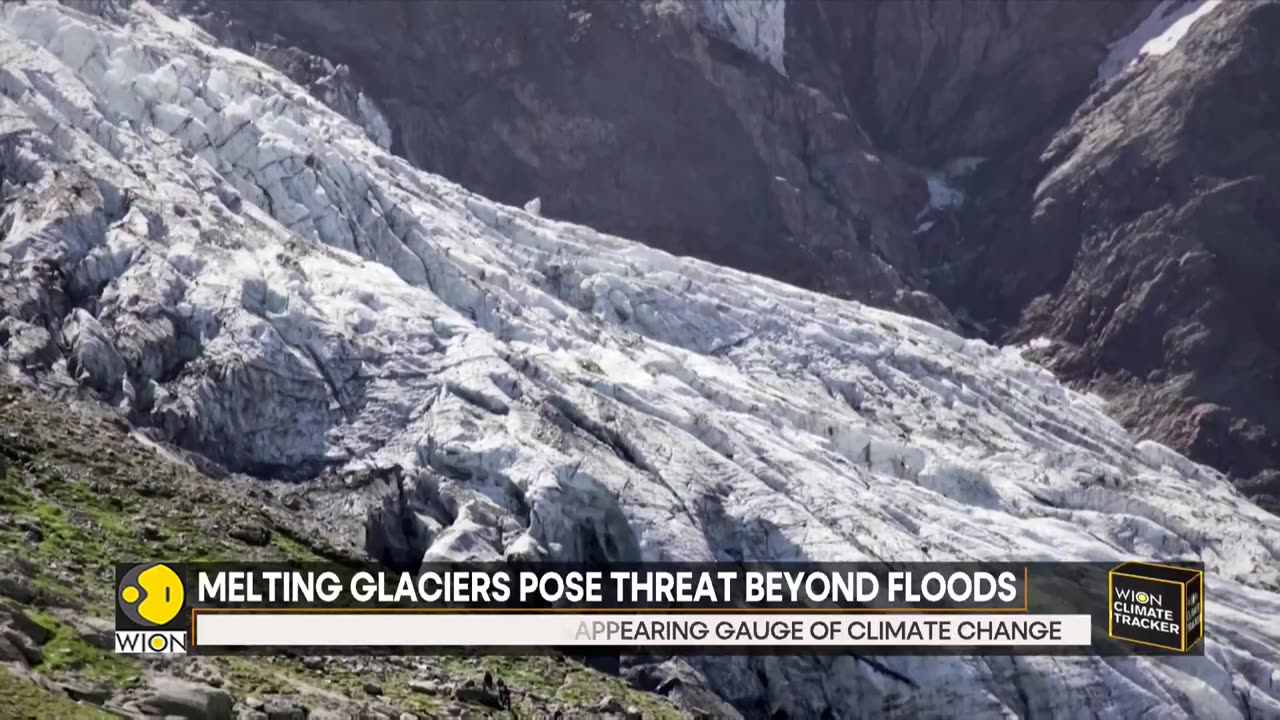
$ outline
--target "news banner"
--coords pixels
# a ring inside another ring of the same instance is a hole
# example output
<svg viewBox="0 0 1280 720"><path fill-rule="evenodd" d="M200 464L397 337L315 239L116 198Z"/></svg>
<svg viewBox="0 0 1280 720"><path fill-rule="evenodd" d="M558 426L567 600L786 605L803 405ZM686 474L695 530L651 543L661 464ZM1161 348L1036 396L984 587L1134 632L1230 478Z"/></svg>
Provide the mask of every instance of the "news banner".
<svg viewBox="0 0 1280 720"><path fill-rule="evenodd" d="M1204 567L1199 564L1130 563L611 564L604 566L490 564L426 565L410 573L380 567L314 564L134 563L116 567L116 652L159 654L414 654L460 652L499 654L558 652L576 654L755 654L1068 655L1204 654Z"/></svg>

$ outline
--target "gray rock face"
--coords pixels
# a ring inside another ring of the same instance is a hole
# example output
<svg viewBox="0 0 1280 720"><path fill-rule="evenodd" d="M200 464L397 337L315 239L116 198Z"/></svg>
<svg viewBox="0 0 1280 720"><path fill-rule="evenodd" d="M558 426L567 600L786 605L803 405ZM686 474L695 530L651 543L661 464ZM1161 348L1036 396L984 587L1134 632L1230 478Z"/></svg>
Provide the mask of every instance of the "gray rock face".
<svg viewBox="0 0 1280 720"><path fill-rule="evenodd" d="M234 699L225 691L196 683L166 677L155 678L146 696L137 701L137 705L145 714L183 718L189 720L231 720L233 716Z"/></svg>
<svg viewBox="0 0 1280 720"><path fill-rule="evenodd" d="M1037 351L1042 360L1067 378L1087 382L1112 399L1113 412L1127 424L1233 475L1267 506L1280 510L1280 489L1274 468L1280 467L1280 393L1274 380L1280 372L1274 280L1280 273L1280 249L1274 234L1280 219L1280 139L1274 128L1280 101L1271 79L1280 69L1280 5L1252 3L1224 3L1203 15L1169 54L1147 58L1104 84L1060 131L992 169L985 179L987 200L966 216L964 234L987 239L949 280L944 298L969 298L979 316L996 318L1015 342L1043 336L1057 341Z"/></svg>
<svg viewBox="0 0 1280 720"><path fill-rule="evenodd" d="M1055 127L1087 94L1107 53L1107 45L1129 32L1157 5L1157 0L1083 4L1069 0L966 0L962 2L934 2L927 0L824 1L787 3L787 67L792 78L823 88L831 97L843 100L879 148L922 166L939 167L958 157L999 155L1048 127Z"/></svg>

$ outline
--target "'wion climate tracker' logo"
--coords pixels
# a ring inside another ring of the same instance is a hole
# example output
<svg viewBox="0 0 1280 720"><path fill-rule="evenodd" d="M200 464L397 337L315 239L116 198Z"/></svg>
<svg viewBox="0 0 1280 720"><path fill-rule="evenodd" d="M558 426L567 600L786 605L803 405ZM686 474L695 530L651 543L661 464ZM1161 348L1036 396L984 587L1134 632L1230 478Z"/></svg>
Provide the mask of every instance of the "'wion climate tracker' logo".
<svg viewBox="0 0 1280 720"><path fill-rule="evenodd" d="M137 654L186 654L188 614L184 612L186 597L181 566L158 563L145 563L130 565L117 565L116 575L115 652Z"/></svg>
<svg viewBox="0 0 1280 720"><path fill-rule="evenodd" d="M1203 637L1203 571L1195 569L1129 561L1114 568L1109 572L1108 613L1108 631L1112 638L1142 645L1181 652L1190 651Z"/></svg>

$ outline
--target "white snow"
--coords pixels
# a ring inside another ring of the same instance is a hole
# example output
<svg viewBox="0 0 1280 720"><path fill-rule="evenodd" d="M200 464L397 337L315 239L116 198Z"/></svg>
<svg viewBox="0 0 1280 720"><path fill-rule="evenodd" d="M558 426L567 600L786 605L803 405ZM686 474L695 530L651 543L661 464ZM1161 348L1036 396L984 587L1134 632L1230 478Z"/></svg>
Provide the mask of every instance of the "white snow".
<svg viewBox="0 0 1280 720"><path fill-rule="evenodd" d="M1008 351L1014 353L1020 357L1033 350L1040 350L1050 348L1053 344L1053 340L1042 336L1031 339L1024 344L1008 346Z"/></svg>
<svg viewBox="0 0 1280 720"><path fill-rule="evenodd" d="M1131 33L1110 46L1108 55L1098 69L1098 79L1105 80L1111 78L1144 56L1151 55L1159 56L1170 52L1186 34L1194 23L1220 5L1222 0L1162 0L1144 20Z"/></svg>
<svg viewBox="0 0 1280 720"><path fill-rule="evenodd" d="M143 2L131 7L127 29L52 4L0 7L0 154L21 201L4 206L5 284L26 297L41 298L45 260L64 271L67 287L93 297L61 327L64 344L81 358L79 381L146 414L154 428L198 442L223 463L279 468L405 466L431 557L514 557L704 560L1201 559L1211 569L1205 658L882 658L879 662L917 683L907 688L852 658L704 658L698 666L729 697L757 697L792 717L813 717L830 704L862 717L893 701L906 717L1280 718L1280 519L1245 500L1219 474L1129 435L1091 402L1013 354L918 321L685 258L493 203L392 156L357 127L273 71L154 18ZM335 533L362 536L368 501L350 491L331 520ZM0 349L0 364L13 380L35 381L15 339ZM34 318L12 318L11 338L38 336Z"/></svg>
<svg viewBox="0 0 1280 720"><path fill-rule="evenodd" d="M784 56L785 30L785 0L695 0L700 17L707 28L719 36L774 67L780 74L786 75Z"/></svg>

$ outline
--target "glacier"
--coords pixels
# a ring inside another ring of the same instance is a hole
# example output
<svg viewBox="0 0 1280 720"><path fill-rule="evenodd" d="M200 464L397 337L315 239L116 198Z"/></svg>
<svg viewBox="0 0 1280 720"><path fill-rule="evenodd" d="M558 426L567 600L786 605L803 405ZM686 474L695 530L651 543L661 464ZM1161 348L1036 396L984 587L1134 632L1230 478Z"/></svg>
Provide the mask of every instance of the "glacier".
<svg viewBox="0 0 1280 720"><path fill-rule="evenodd" d="M742 2L738 0L696 0L695 8L702 25L713 35L721 38L769 65L782 75L787 75L785 66L786 0L756 0L752 2Z"/></svg>
<svg viewBox="0 0 1280 720"><path fill-rule="evenodd" d="M202 454L237 473L329 488L324 526L379 555L406 553L437 559L764 561L1201 559L1209 569L1205 656L1169 658L772 657L696 659L714 689L739 706L790 716L1280 718L1280 520L1244 499L1220 475L1156 444L1137 439L1019 353L961 337L918 320L815 294L493 203L386 152L385 140L333 112L271 67L223 47L193 25L145 3L32 4L0 6L0 363L7 380L58 394L84 391L122 411L149 437ZM407 528L383 497L333 480L396 467L412 514Z"/></svg>

